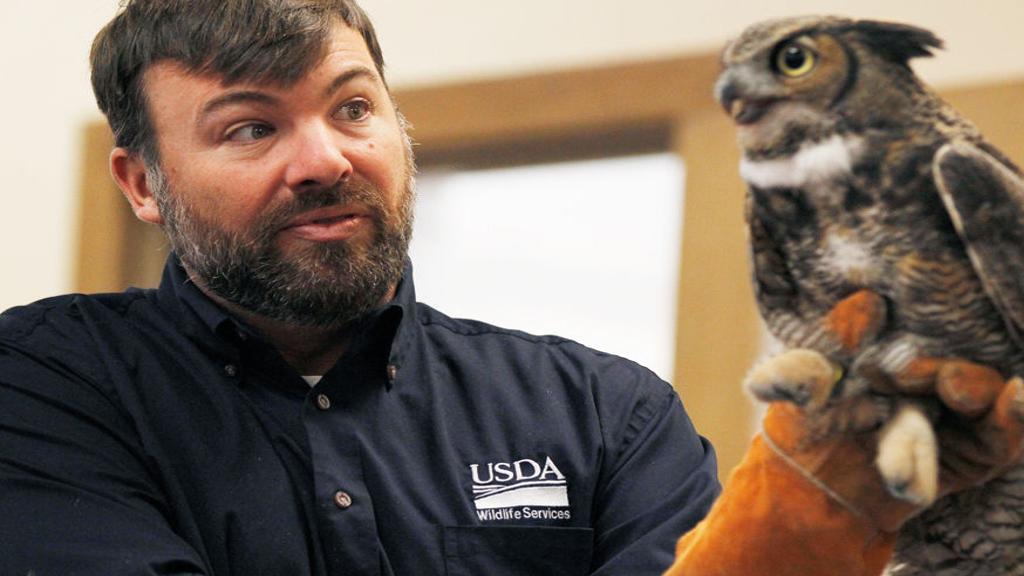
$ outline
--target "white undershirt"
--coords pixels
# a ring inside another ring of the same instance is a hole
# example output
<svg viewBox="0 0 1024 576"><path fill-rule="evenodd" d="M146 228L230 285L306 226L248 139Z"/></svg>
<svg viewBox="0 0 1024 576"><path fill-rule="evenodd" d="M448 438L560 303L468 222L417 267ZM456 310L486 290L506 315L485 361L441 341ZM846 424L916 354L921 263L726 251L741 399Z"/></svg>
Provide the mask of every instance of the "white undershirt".
<svg viewBox="0 0 1024 576"><path fill-rule="evenodd" d="M301 377L307 382L307 383L311 388L315 386L322 379L322 375L305 375Z"/></svg>

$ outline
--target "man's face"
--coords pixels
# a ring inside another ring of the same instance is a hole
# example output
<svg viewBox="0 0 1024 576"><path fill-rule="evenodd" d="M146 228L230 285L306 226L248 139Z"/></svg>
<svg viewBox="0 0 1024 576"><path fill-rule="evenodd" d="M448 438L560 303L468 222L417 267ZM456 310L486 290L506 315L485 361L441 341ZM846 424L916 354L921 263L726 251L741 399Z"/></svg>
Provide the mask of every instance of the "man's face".
<svg viewBox="0 0 1024 576"><path fill-rule="evenodd" d="M191 75L175 63L156 63L145 74L145 87L160 154L160 169L149 169L149 179L172 247L198 284L224 299L269 318L306 325L335 325L349 321L385 301L400 276L412 226L412 158L405 134L390 98L359 33L339 25L325 58L295 84L287 87L246 84L224 85L219 77Z"/></svg>

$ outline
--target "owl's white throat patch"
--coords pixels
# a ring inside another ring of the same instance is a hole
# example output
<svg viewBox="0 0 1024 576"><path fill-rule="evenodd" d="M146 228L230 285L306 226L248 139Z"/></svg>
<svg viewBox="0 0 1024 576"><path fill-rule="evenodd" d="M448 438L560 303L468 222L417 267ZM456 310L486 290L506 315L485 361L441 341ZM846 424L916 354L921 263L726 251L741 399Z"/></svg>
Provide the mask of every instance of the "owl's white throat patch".
<svg viewBox="0 0 1024 576"><path fill-rule="evenodd" d="M854 163L861 150L862 142L860 137L834 135L825 140L801 146L796 153L786 157L767 160L750 160L744 156L740 163L740 175L747 183L758 188L798 188L829 183L850 174Z"/></svg>

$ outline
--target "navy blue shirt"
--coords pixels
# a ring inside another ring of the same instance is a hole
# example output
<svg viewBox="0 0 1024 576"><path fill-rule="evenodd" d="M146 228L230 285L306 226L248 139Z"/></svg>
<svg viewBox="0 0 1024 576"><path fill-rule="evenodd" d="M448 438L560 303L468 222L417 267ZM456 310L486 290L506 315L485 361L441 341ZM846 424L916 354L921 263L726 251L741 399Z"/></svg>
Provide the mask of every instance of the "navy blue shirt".
<svg viewBox="0 0 1024 576"><path fill-rule="evenodd" d="M172 256L159 290L130 290L122 294L61 296L11 310L0 316L0 574L41 576L177 574L230 575L510 575L659 574L672 562L675 540L703 517L719 491L713 450L695 431L673 389L637 364L557 337L534 336L473 321L452 319L416 301L409 266L394 301L365 318L344 356L313 388L270 346L199 292Z"/></svg>

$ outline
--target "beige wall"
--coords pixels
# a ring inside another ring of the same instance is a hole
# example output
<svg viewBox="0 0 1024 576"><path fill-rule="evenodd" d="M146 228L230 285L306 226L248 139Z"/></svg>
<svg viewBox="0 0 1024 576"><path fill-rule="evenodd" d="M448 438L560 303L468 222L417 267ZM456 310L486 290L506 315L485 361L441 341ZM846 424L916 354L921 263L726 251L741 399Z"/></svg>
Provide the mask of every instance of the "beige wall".
<svg viewBox="0 0 1024 576"><path fill-rule="evenodd" d="M1024 37L1016 29L1024 19L1024 4L1015 0L982 0L969 5L961 0L803 0L786 2L679 0L518 0L514 2L483 2L479 0L363 0L377 24L395 85L407 85L639 59L715 49L749 22L762 18L813 12L824 12L904 20L931 28L947 40L948 52L919 68L932 81L946 85L1024 76ZM76 221L80 131L85 122L98 116L88 84L87 54L92 35L114 13L118 0L0 0L0 52L3 56L3 88L0 92L6 138L0 142L0 167L7 183L0 195L0 261L4 281L0 283L0 309L70 289Z"/></svg>
<svg viewBox="0 0 1024 576"><path fill-rule="evenodd" d="M809 14L832 14L903 21L932 29L947 41L948 51L938 61L921 67L923 75L934 81L947 82L997 78L1007 74L1024 75L1024 36L1018 30L1024 19L1024 2L1013 0L780 0L770 2L759 0L531 0L501 1L461 0L363 0L363 4L376 20L392 72L400 82L422 83L451 78L472 77L681 54L696 51L718 51L722 43L748 24L760 19Z"/></svg>

